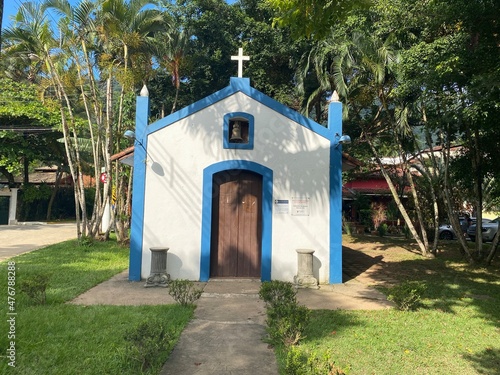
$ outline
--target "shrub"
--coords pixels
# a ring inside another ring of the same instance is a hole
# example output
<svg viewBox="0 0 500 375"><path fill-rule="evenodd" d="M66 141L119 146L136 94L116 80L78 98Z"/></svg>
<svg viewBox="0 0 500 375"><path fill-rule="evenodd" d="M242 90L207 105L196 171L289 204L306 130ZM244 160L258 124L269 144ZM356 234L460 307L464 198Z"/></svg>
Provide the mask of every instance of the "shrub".
<svg viewBox="0 0 500 375"><path fill-rule="evenodd" d="M403 311L416 310L421 306L421 302L422 294L426 291L426 286L423 282L413 281L406 281L389 289L388 300L393 301L398 309Z"/></svg>
<svg viewBox="0 0 500 375"><path fill-rule="evenodd" d="M388 232L388 227L386 223L383 223L378 226L377 230L380 237L384 237Z"/></svg>
<svg viewBox="0 0 500 375"><path fill-rule="evenodd" d="M263 282L259 291L259 297L266 303L267 311L267 331L269 335L269 342L274 345L283 345L287 346L296 345L302 337L306 326L309 321L309 315L310 311L307 307L298 305L296 297L296 291L291 283L280 281Z"/></svg>
<svg viewBox="0 0 500 375"><path fill-rule="evenodd" d="M297 303L296 298L296 291L291 283L275 280L271 281L262 283L259 292L259 296L268 306L275 307L279 306L292 304Z"/></svg>
<svg viewBox="0 0 500 375"><path fill-rule="evenodd" d="M323 353L322 355L314 352L310 353L301 350L300 347L290 347L286 353L285 364L285 373L291 375L345 375L346 372L337 366L336 366L329 353Z"/></svg>
<svg viewBox="0 0 500 375"><path fill-rule="evenodd" d="M200 298L204 290L194 288L194 284L191 280L178 279L170 282L169 285L169 295L173 297L175 301L184 306L190 305Z"/></svg>
<svg viewBox="0 0 500 375"><path fill-rule="evenodd" d="M309 316L310 312L307 307L294 304L277 310L278 309L268 308L268 318L267 322L268 326L267 330L270 338L270 343L275 344L282 344L288 347L294 345L298 344L303 337L303 333L309 321Z"/></svg>
<svg viewBox="0 0 500 375"><path fill-rule="evenodd" d="M412 234L408 226L406 225L404 225L403 229L403 233L406 239L410 239L412 238Z"/></svg>
<svg viewBox="0 0 500 375"><path fill-rule="evenodd" d="M42 305L46 303L46 291L49 281L50 277L48 274L44 274L38 273L39 274L30 275L20 283L20 291L24 293L28 296L30 300L36 304L40 304Z"/></svg>
<svg viewBox="0 0 500 375"><path fill-rule="evenodd" d="M175 340L173 334L165 328L164 324L158 319L153 319L141 323L136 327L126 332L124 338L128 343L126 354L129 360L137 362L141 365L141 370L145 371L154 364L155 359L159 357L159 353L163 351L170 351L174 344Z"/></svg>
<svg viewBox="0 0 500 375"><path fill-rule="evenodd" d="M79 246L86 248L89 248L94 246L94 241L95 241L91 236L83 235L82 235L79 240L78 242Z"/></svg>

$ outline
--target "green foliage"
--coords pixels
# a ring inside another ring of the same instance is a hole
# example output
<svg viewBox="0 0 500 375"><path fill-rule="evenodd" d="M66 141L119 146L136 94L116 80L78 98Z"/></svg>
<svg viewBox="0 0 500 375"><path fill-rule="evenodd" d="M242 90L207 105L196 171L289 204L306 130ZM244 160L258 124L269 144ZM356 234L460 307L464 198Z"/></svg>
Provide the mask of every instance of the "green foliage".
<svg viewBox="0 0 500 375"><path fill-rule="evenodd" d="M24 161L25 157L29 162L42 161L48 164L63 161L64 150L62 145L57 142L59 134L56 130L60 124L60 113L49 100L42 101L37 91L39 87L35 85L20 82L5 78L0 78L0 167L4 167L10 172L16 174L21 172L24 168Z"/></svg>
<svg viewBox="0 0 500 375"><path fill-rule="evenodd" d="M294 346L289 348L286 354L284 369L285 374L290 375L345 375L348 370L346 372L338 367L332 359L330 352L320 354L315 352L308 352L304 350L299 346Z"/></svg>
<svg viewBox="0 0 500 375"><path fill-rule="evenodd" d="M132 329L126 332L124 338L128 344L126 356L131 360L140 363L141 371L145 371L152 366L159 355L163 351L170 351L175 342L175 335L167 329L163 321L159 319L154 319L150 320L144 321Z"/></svg>
<svg viewBox="0 0 500 375"><path fill-rule="evenodd" d="M48 274L36 273L27 276L20 284L20 291L26 294L32 302L36 304L43 305L46 303L46 290L49 283L50 277Z"/></svg>
<svg viewBox="0 0 500 375"><path fill-rule="evenodd" d="M368 227L372 227L373 223L372 218L372 210L370 209L363 209L358 211L360 223Z"/></svg>
<svg viewBox="0 0 500 375"><path fill-rule="evenodd" d="M385 223L383 223L378 226L377 231L380 237L384 237L388 232L388 225Z"/></svg>
<svg viewBox="0 0 500 375"><path fill-rule="evenodd" d="M404 236L406 239L410 239L412 238L412 234L408 226L406 225L404 225L403 228L403 232Z"/></svg>
<svg viewBox="0 0 500 375"><path fill-rule="evenodd" d="M259 297L268 305L272 307L280 306L285 305L292 304L296 303L296 290L294 290L291 283L277 280L273 280L271 281L262 283L259 292Z"/></svg>
<svg viewBox="0 0 500 375"><path fill-rule="evenodd" d="M78 242L79 246L87 249L93 247L95 243L95 239L91 237L86 235L82 235L79 239Z"/></svg>
<svg viewBox="0 0 500 375"><path fill-rule="evenodd" d="M196 288L193 282L189 280L180 279L170 281L168 288L169 295L173 297L176 302L183 306L191 305L202 296L203 290Z"/></svg>
<svg viewBox="0 0 500 375"><path fill-rule="evenodd" d="M388 300L393 301L398 309L402 311L413 311L418 309L422 304L421 302L422 296L426 289L427 288L425 283L417 281L405 281L400 284L390 288L388 295Z"/></svg>
<svg viewBox="0 0 500 375"><path fill-rule="evenodd" d="M364 0L346 1L310 0L266 0L266 3L274 9L276 13L274 22L282 27L288 27L292 29L293 36L297 38L310 37L320 38L325 36L333 25L343 23L353 9L367 7L371 2Z"/></svg>
<svg viewBox="0 0 500 375"><path fill-rule="evenodd" d="M266 303L267 311L267 331L269 335L269 342L274 345L280 345L289 346L298 344L303 337L303 333L308 323L310 311L307 307L299 305L296 298L296 291L291 283L275 280L262 283L259 293L259 297Z"/></svg>
<svg viewBox="0 0 500 375"><path fill-rule="evenodd" d="M37 200L46 199L50 198L51 193L51 189L45 184L38 186L32 184L28 184L23 187L23 193L22 197L24 202L29 204Z"/></svg>

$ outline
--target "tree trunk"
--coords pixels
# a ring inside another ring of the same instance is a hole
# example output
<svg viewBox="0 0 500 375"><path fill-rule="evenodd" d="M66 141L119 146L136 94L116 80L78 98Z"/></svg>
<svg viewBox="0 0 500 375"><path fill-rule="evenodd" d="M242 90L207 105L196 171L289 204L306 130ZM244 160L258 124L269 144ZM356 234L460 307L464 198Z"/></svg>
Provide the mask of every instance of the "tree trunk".
<svg viewBox="0 0 500 375"><path fill-rule="evenodd" d="M492 242L490 251L486 260L487 265L491 265L491 263L497 251L500 240L500 223L498 228L496 236L494 238L493 242Z"/></svg>
<svg viewBox="0 0 500 375"><path fill-rule="evenodd" d="M450 137L447 137L448 141L445 148L443 146L443 153L445 166L444 169L444 182L443 193L449 219L460 243L462 249L466 256L469 263L474 265L474 260L470 251L468 245L462 232L457 214L454 207L453 200L451 195L450 182L449 171L450 149Z"/></svg>
<svg viewBox="0 0 500 375"><path fill-rule="evenodd" d="M51 194L48 205L46 219L47 221L51 220L51 213L53 204L59 187L61 178L63 173L60 169L59 166L56 172L56 177L54 187Z"/></svg>
<svg viewBox="0 0 500 375"><path fill-rule="evenodd" d="M423 256L430 257L434 256L428 250L420 239L419 235L414 226L413 223L400 199L395 187L390 177L385 169L371 140L367 136L367 141L370 148L378 164L382 174L386 181L393 196L393 198L405 222L417 243Z"/></svg>

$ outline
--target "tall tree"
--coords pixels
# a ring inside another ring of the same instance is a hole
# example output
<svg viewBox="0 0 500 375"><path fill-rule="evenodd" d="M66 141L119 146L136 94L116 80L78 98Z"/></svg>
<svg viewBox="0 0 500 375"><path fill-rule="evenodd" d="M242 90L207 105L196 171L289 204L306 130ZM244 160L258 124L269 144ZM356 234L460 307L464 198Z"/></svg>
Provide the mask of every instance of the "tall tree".
<svg viewBox="0 0 500 375"><path fill-rule="evenodd" d="M123 131L125 99L127 93L133 91L146 80L146 75L151 69L151 53L149 41L157 30L165 30L164 17L159 10L149 7L150 2L141 0L124 1L120 0L83 1L73 6L66 0L48 0L41 6L31 3L24 3L19 10L14 27L5 34L9 41L11 50L30 56L40 69L34 74L43 73L38 79L45 92L55 96L59 102L63 134L68 162L75 185L75 198L77 210L78 235L95 237L99 233L102 216L111 191L111 184L105 184L103 190L98 179L103 168L110 174L112 170L110 155L122 147L121 136ZM85 166L91 166L96 184L96 192L92 217L87 214L83 180ZM117 163L113 180L118 190L123 189L123 179L128 176ZM59 15L57 39L47 16L47 9L55 10ZM120 240L126 236L124 225L116 225ZM90 162L84 164L84 148L88 145ZM121 213L114 216L122 223L128 223L127 219ZM119 92L118 101L113 99L117 87ZM124 205L116 204L115 208L125 210ZM87 126L82 126L82 119L86 120Z"/></svg>
<svg viewBox="0 0 500 375"><path fill-rule="evenodd" d="M439 139L443 146L464 145L465 158L450 160L444 187L450 220L458 230L456 198L452 186L459 186L469 191L474 200L475 211L479 224L482 218L484 181L494 176L498 179L498 171L490 161L499 145L499 130L492 119L499 115L500 72L498 62L500 57L498 16L500 12L495 1L437 1L433 2L400 0L398 1L379 1L379 12L383 15L379 27L382 32L395 32L404 44L401 67L403 87L400 94L412 96L426 108L426 123L434 132L433 144ZM477 254L482 255L481 231L477 231ZM467 251L468 245L461 239L463 251Z"/></svg>
<svg viewBox="0 0 500 375"><path fill-rule="evenodd" d="M59 129L60 116L54 103L48 100L42 101L34 86L4 78L0 82L0 101L2 105L0 109L0 171L13 185L14 181L14 175L22 172L25 177L24 184L28 183L28 173L31 166L38 163L64 165L64 151L57 139L61 137Z"/></svg>

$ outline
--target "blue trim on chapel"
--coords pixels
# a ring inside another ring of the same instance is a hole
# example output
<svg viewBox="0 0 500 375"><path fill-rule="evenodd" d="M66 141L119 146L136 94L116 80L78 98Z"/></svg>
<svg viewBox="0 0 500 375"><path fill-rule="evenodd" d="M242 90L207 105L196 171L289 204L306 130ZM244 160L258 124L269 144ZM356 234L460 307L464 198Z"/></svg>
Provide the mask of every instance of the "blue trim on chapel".
<svg viewBox="0 0 500 375"><path fill-rule="evenodd" d="M149 97L138 96L136 104L136 126L135 133L137 138L134 142L134 158L133 181L132 210L130 240L129 278L132 281L141 281L142 252L144 221L145 187L147 159L147 136L142 137L146 132L149 115Z"/></svg>
<svg viewBox="0 0 500 375"><path fill-rule="evenodd" d="M273 171L265 166L254 162L243 160L229 160L216 163L205 168L203 172L202 207L202 222L201 245L200 272L200 281L208 281L210 274L211 228L212 230L212 205L213 175L219 172L227 170L244 170L254 172L262 176L262 231L261 254L261 281L271 281L272 235L272 219Z"/></svg>
<svg viewBox="0 0 500 375"><path fill-rule="evenodd" d="M330 102L328 112L328 128L333 132L333 137L330 141L330 240L329 283L332 284L342 283L342 146L335 137L335 134L342 135L342 104L339 102Z"/></svg>
<svg viewBox="0 0 500 375"><path fill-rule="evenodd" d="M238 92L245 94L276 112L328 139L333 139L334 133L329 129L321 125L293 110L278 102L250 86L250 80L247 78L239 78L231 77L229 86L194 103L149 125L146 132L150 134L158 130L177 122L222 100Z"/></svg>

